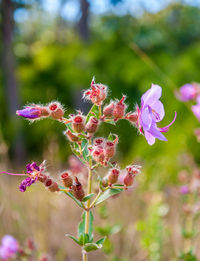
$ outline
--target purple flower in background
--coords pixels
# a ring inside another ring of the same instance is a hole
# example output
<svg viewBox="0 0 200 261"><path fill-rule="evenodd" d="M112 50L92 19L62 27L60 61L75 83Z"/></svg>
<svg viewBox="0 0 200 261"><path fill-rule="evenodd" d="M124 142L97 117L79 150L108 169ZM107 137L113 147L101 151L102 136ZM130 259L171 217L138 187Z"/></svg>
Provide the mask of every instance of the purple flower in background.
<svg viewBox="0 0 200 261"><path fill-rule="evenodd" d="M176 112L174 118L172 122L168 125L162 128L158 128L157 126L157 122L160 122L163 118L165 114L164 108L163 104L159 100L161 96L162 92L162 88L160 86L152 84L152 86L147 92L142 95L141 100L141 109L137 108L138 112L138 126L141 133L145 132L144 133L145 137L149 145L153 145L155 142L156 137L158 140L168 141L162 133L162 132L166 132L170 129L169 128L174 122L176 118Z"/></svg>
<svg viewBox="0 0 200 261"><path fill-rule="evenodd" d="M187 185L184 185L180 187L180 192L183 196L184 195L189 193L189 189Z"/></svg>
<svg viewBox="0 0 200 261"><path fill-rule="evenodd" d="M195 84L187 84L183 85L180 89L180 93L179 96L180 100L185 101L183 102L195 99L197 92L197 88L196 90Z"/></svg>
<svg viewBox="0 0 200 261"><path fill-rule="evenodd" d="M31 163L30 163L26 165L27 173L31 174L35 171L40 171L40 167L34 162L33 162Z"/></svg>
<svg viewBox="0 0 200 261"><path fill-rule="evenodd" d="M0 247L0 258L3 260L8 260L14 256L17 252L19 248L19 245L16 239L10 235L5 235L2 239L2 243Z"/></svg>
<svg viewBox="0 0 200 261"><path fill-rule="evenodd" d="M41 111L40 107L36 106L26 106L25 108L21 110L17 110L16 113L19 116L26 117L24 118L32 119L32 120L40 117L41 115Z"/></svg>
<svg viewBox="0 0 200 261"><path fill-rule="evenodd" d="M198 96L197 99L197 104L192 106L192 111L198 120L200 121L200 96Z"/></svg>

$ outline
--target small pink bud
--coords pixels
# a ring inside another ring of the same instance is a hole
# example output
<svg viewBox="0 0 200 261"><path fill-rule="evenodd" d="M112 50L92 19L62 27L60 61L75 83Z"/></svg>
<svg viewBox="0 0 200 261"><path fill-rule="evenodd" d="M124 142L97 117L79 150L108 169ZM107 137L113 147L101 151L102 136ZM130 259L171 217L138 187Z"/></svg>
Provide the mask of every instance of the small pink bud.
<svg viewBox="0 0 200 261"><path fill-rule="evenodd" d="M52 180L53 179L47 178L46 182L45 180L45 185L51 192L55 192L60 190L57 183Z"/></svg>
<svg viewBox="0 0 200 261"><path fill-rule="evenodd" d="M120 170L116 168L113 168L109 171L108 176L108 182L111 184L113 184L117 182L118 181L119 173L120 175Z"/></svg>
<svg viewBox="0 0 200 261"><path fill-rule="evenodd" d="M109 103L111 104L106 105L103 109L103 116L109 118L113 116L113 111L115 106L114 102Z"/></svg>
<svg viewBox="0 0 200 261"><path fill-rule="evenodd" d="M130 174L136 175L140 173L141 171L141 166L137 165L131 165L126 167L127 172L132 173Z"/></svg>
<svg viewBox="0 0 200 261"><path fill-rule="evenodd" d="M81 184L78 179L79 178L75 177L75 182L72 187L72 191L74 195L78 200L82 201L83 197L84 199L85 194Z"/></svg>
<svg viewBox="0 0 200 261"><path fill-rule="evenodd" d="M61 178L64 186L68 188L72 186L73 182L73 181L70 175L66 172L65 171L62 175L61 173Z"/></svg>
<svg viewBox="0 0 200 261"><path fill-rule="evenodd" d="M96 138L95 140L94 138L93 145L96 146L103 146L105 141L103 138Z"/></svg>
<svg viewBox="0 0 200 261"><path fill-rule="evenodd" d="M79 140L79 138L75 135L68 129L68 130L64 132L64 135L66 135L69 141L72 142L78 142Z"/></svg>
<svg viewBox="0 0 200 261"><path fill-rule="evenodd" d="M59 102L53 102L51 103L50 103L48 107L50 111L50 115L53 119L57 120L62 119L62 118L64 114L64 110L62 106Z"/></svg>
<svg viewBox="0 0 200 261"><path fill-rule="evenodd" d="M127 186L131 186L133 184L135 176L131 173L129 171L124 178L124 184Z"/></svg>
<svg viewBox="0 0 200 261"><path fill-rule="evenodd" d="M126 107L126 104L124 102L125 98L127 97L125 96L123 96L121 100L119 102L115 103L115 106L113 111L113 115L116 120L121 119L124 117L127 105Z"/></svg>
<svg viewBox="0 0 200 261"><path fill-rule="evenodd" d="M114 142L108 141L105 143L105 151L104 153L106 158L108 159L112 158L115 154L116 146Z"/></svg>
<svg viewBox="0 0 200 261"><path fill-rule="evenodd" d="M46 117L50 116L50 112L48 107L41 107L41 115L42 117Z"/></svg>
<svg viewBox="0 0 200 261"><path fill-rule="evenodd" d="M38 178L39 181L43 183L47 180L47 176L43 174L40 174Z"/></svg>
<svg viewBox="0 0 200 261"><path fill-rule="evenodd" d="M101 164L105 163L104 162L105 157L104 153L104 149L103 148L99 146L100 147L94 147L94 149L92 151L92 158L97 162Z"/></svg>
<svg viewBox="0 0 200 261"><path fill-rule="evenodd" d="M138 113L136 112L130 112L124 117L132 123L137 123L138 119Z"/></svg>
<svg viewBox="0 0 200 261"><path fill-rule="evenodd" d="M90 117L90 118L87 124L86 125L86 131L90 133L94 133L96 132L99 125L99 121L98 119L94 117Z"/></svg>
<svg viewBox="0 0 200 261"><path fill-rule="evenodd" d="M79 133L83 131L84 131L85 127L85 120L84 115L83 117L80 113L79 115L77 115L73 117L72 118L72 127L74 131Z"/></svg>

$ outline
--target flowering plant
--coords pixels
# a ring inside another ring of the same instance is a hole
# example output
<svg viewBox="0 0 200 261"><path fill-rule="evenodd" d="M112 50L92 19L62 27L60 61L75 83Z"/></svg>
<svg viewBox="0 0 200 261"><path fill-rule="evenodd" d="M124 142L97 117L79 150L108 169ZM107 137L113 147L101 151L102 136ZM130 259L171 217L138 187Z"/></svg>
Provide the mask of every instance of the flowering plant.
<svg viewBox="0 0 200 261"><path fill-rule="evenodd" d="M141 166L132 164L126 167L125 170L121 170L119 166L111 161L115 155L119 139L117 135L111 133L107 138L99 137L94 137L100 125L105 122L115 125L118 121L123 119L128 121L134 126L138 128L142 135L144 132L145 137L150 145L154 144L156 138L164 141L168 140L163 136L162 132L167 132L172 123L175 121L176 115L173 121L167 126L163 128L157 127L157 123L163 119L164 115L164 109L163 104L159 101L162 90L160 86L154 85L141 97L141 107L137 107L136 111L131 111L127 112L127 106L125 102L126 96L122 96L120 100L112 100L105 106L104 102L107 97L108 89L106 85L95 83L93 78L90 89L86 90L83 95L84 99L91 101L93 105L87 115L83 115L80 111L65 118L63 106L58 102L52 102L46 105L33 104L17 111L17 115L24 117L32 122L40 119L49 117L65 125L66 129L63 133L69 141L73 153L80 160L87 170L87 172L82 179L77 175L72 175L71 171L67 170L60 173L59 178L62 185L51 178L46 169L45 161L38 165L34 162L30 163L26 166L26 173L22 174L17 174L2 172L12 175L26 176L19 186L20 192L25 192L28 187L40 181L49 191L54 192L64 193L74 201L83 211L82 220L78 227L78 233L77 237L67 234L75 243L81 246L83 261L88 260L88 252L97 250L101 248L105 239L104 237L94 242L93 233L93 217L92 210L107 199L122 192L133 186L135 178L140 172ZM107 173L104 177L96 175L96 170L101 166L107 169ZM96 183L96 191L94 188L94 180Z"/></svg>

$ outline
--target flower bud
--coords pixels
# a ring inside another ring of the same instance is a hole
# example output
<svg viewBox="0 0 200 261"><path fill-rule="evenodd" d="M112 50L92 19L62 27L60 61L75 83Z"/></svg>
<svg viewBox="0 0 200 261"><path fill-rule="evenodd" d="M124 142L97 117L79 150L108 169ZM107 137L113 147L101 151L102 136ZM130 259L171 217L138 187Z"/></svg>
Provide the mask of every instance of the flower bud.
<svg viewBox="0 0 200 261"><path fill-rule="evenodd" d="M32 106L27 106L23 109L21 110L17 110L16 113L18 116L21 116L30 120L35 120L41 118L42 116L41 114L42 106L33 104Z"/></svg>
<svg viewBox="0 0 200 261"><path fill-rule="evenodd" d="M124 184L127 186L131 186L132 185L134 181L135 175L131 174L133 173L128 172L124 178Z"/></svg>
<svg viewBox="0 0 200 261"><path fill-rule="evenodd" d="M101 164L105 163L104 162L105 157L104 153L104 149L103 148L99 146L100 147L94 147L94 149L92 151L92 158L97 162Z"/></svg>
<svg viewBox="0 0 200 261"><path fill-rule="evenodd" d="M41 107L41 115L42 117L46 117L50 116L50 112L48 107Z"/></svg>
<svg viewBox="0 0 200 261"><path fill-rule="evenodd" d="M79 115L77 115L73 117L72 118L72 127L74 131L79 133L83 131L84 131L85 127L85 120L84 115L83 117L80 113Z"/></svg>
<svg viewBox="0 0 200 261"><path fill-rule="evenodd" d="M138 119L138 113L136 112L128 112L130 113L126 114L125 118L131 122L132 123L137 123Z"/></svg>
<svg viewBox="0 0 200 261"><path fill-rule="evenodd" d="M118 181L119 173L120 175L120 170L116 168L113 168L109 171L108 176L108 182L111 184L113 184L117 182Z"/></svg>
<svg viewBox="0 0 200 261"><path fill-rule="evenodd" d="M104 142L105 140L102 138L96 138L95 140L94 138L93 145L96 146L102 146L103 148Z"/></svg>
<svg viewBox="0 0 200 261"><path fill-rule="evenodd" d="M43 183L45 183L46 179L47 181L47 176L43 174L40 174L38 178L39 181Z"/></svg>
<svg viewBox="0 0 200 261"><path fill-rule="evenodd" d="M45 180L45 185L51 192L55 192L60 190L57 183L52 180L53 179L47 178L46 182Z"/></svg>
<svg viewBox="0 0 200 261"><path fill-rule="evenodd" d="M86 99L91 100L92 103L99 105L101 105L104 100L106 99L107 95L107 86L106 86L102 84L96 84L93 79L91 83L91 88L87 90L84 92L84 96L82 96Z"/></svg>
<svg viewBox="0 0 200 261"><path fill-rule="evenodd" d="M75 182L72 187L72 191L74 195L77 199L81 201L84 197L85 195L84 191L80 182L79 182L77 177L75 177Z"/></svg>
<svg viewBox="0 0 200 261"><path fill-rule="evenodd" d="M109 118L113 116L113 111L115 106L114 102L109 103L111 104L106 105L103 109L103 116Z"/></svg>
<svg viewBox="0 0 200 261"><path fill-rule="evenodd" d="M126 169L128 173L130 173L135 176L136 175L140 173L141 171L141 166L137 165L129 165L131 166L127 166Z"/></svg>
<svg viewBox="0 0 200 261"><path fill-rule="evenodd" d="M66 135L69 141L72 142L78 142L79 140L79 138L75 135L68 129L68 130L64 132L64 135Z"/></svg>
<svg viewBox="0 0 200 261"><path fill-rule="evenodd" d="M115 148L116 146L114 142L108 141L105 143L105 151L104 153L106 158L108 159L112 158L115 154Z"/></svg>
<svg viewBox="0 0 200 261"><path fill-rule="evenodd" d="M62 106L59 102L53 102L51 103L50 103L48 107L50 111L50 115L53 119L57 120L62 119L62 118L64 114L64 110Z"/></svg>
<svg viewBox="0 0 200 261"><path fill-rule="evenodd" d="M68 188L72 186L73 182L73 181L70 175L66 172L65 171L62 175L61 173L61 178L64 186Z"/></svg>
<svg viewBox="0 0 200 261"><path fill-rule="evenodd" d="M108 176L104 177L102 181L102 185L103 187L107 187L108 185L108 177L106 177Z"/></svg>
<svg viewBox="0 0 200 261"><path fill-rule="evenodd" d="M90 118L86 125L86 131L90 133L94 133L96 132L99 125L99 121L98 119L94 117L90 117Z"/></svg>
<svg viewBox="0 0 200 261"><path fill-rule="evenodd" d="M127 96L123 96L121 100L119 102L115 103L115 105L113 111L113 115L115 119L115 120L122 119L124 117L127 105L126 107L126 103L125 105L124 101L126 97Z"/></svg>

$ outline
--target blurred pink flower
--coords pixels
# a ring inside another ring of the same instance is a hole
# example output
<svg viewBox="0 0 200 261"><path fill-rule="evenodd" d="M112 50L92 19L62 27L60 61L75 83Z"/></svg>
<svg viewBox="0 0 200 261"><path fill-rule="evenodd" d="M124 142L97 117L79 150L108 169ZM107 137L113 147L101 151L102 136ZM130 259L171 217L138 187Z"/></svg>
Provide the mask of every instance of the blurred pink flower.
<svg viewBox="0 0 200 261"><path fill-rule="evenodd" d="M5 235L2 239L2 243L0 247L0 258L3 260L8 260L13 257L14 257L14 256L17 252L19 250L19 246L18 242L13 236L9 235Z"/></svg>
<svg viewBox="0 0 200 261"><path fill-rule="evenodd" d="M194 84L185 84L180 88L180 92L179 96L180 100L185 101L183 102L195 99L197 92L197 90Z"/></svg>

